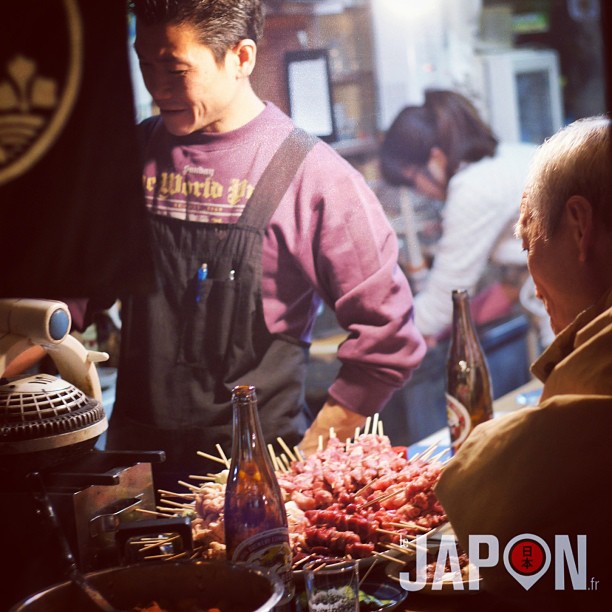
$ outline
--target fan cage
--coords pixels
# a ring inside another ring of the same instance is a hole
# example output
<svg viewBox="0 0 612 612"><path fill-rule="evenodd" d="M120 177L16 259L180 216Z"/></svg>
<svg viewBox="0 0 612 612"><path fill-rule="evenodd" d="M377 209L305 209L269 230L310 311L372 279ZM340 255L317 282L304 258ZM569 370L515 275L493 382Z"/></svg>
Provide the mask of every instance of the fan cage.
<svg viewBox="0 0 612 612"><path fill-rule="evenodd" d="M28 392L18 391L0 395L0 424L5 425L39 421L71 414L90 402L86 395L73 385L55 391L48 391L42 390L34 392Z"/></svg>

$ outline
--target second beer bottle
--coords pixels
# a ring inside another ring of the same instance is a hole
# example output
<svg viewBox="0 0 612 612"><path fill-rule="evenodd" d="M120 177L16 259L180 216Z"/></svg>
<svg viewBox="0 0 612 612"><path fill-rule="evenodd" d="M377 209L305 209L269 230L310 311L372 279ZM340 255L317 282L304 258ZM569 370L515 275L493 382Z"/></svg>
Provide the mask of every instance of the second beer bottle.
<svg viewBox="0 0 612 612"><path fill-rule="evenodd" d="M232 399L233 409L233 443L230 468L226 488L224 512L224 524L227 560L238 562L245 562L260 565L273 571L283 580L285 587L284 596L275 609L287 609L294 596L295 588L291 570L292 558L288 534L287 517L283 499L262 434L258 413L256 391L253 386L238 386L233 389Z"/></svg>
<svg viewBox="0 0 612 612"><path fill-rule="evenodd" d="M492 400L492 387L487 362L471 317L469 295L466 290L457 289L452 291L453 313L452 334L447 363L446 404L452 454L456 452L475 426L493 417Z"/></svg>

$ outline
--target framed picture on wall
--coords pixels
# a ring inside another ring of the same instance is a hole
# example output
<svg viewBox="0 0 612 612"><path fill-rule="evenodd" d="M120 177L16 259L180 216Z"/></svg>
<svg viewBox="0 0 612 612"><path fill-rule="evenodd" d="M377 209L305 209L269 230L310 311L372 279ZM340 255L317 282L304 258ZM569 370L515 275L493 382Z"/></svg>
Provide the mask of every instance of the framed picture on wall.
<svg viewBox="0 0 612 612"><path fill-rule="evenodd" d="M308 49L310 50L289 51L285 53L285 61L290 115L296 125L301 128L327 142L333 142L337 140L337 132L333 109L333 100L328 51L327 49Z"/></svg>

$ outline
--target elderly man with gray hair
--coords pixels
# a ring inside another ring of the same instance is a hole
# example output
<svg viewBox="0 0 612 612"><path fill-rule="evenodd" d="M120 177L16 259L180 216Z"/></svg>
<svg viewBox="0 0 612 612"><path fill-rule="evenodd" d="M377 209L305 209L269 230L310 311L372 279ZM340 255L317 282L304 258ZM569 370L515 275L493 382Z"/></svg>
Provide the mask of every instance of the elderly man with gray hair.
<svg viewBox="0 0 612 612"><path fill-rule="evenodd" d="M612 152L610 119L603 116L578 120L561 130L540 147L531 165L516 232L528 254L528 264L539 297L544 303L557 338L532 366L532 373L545 383L539 406L526 408L478 426L444 471L436 490L459 541L465 550L487 534L497 548L480 567L484 589L502 596L502 602L511 602L513 610L540 609L539 604L569 603L573 610L600 610L612 596L611 562L607 536L609 517L604 500L612 469L612 263ZM470 560L487 559L487 553L472 547Z"/></svg>

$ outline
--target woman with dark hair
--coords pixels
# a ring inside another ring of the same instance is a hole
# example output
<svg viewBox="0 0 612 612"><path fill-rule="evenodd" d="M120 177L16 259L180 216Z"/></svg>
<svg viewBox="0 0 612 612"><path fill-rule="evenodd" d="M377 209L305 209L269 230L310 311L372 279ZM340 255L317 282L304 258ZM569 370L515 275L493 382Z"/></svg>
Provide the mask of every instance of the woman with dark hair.
<svg viewBox="0 0 612 612"><path fill-rule="evenodd" d="M424 105L406 107L398 114L386 134L381 151L381 168L384 178L391 184L412 187L428 198L445 202L442 217L442 232L424 288L415 298L415 320L420 331L434 344L437 338L446 333L452 317L451 289L459 287L467 288L473 294L487 288L487 306L482 309L478 322L499 317L507 312L514 296L505 291L502 283L491 284L491 278L500 279L493 264L512 264L513 268L526 266L524 257L520 252L520 244L513 237L513 226L517 219L522 189L535 145L523 143L500 143L469 100L455 91L431 90L426 92Z"/></svg>

